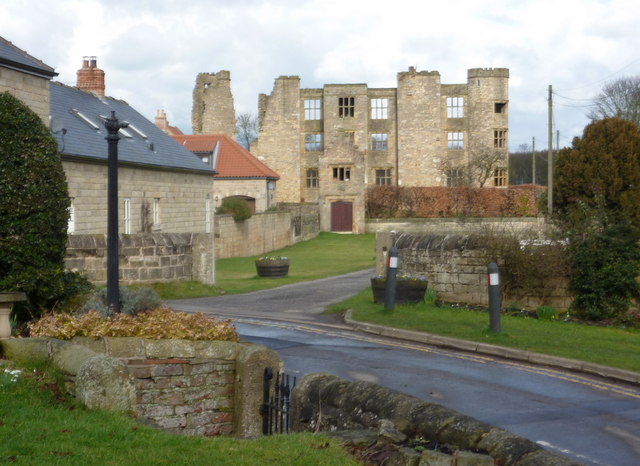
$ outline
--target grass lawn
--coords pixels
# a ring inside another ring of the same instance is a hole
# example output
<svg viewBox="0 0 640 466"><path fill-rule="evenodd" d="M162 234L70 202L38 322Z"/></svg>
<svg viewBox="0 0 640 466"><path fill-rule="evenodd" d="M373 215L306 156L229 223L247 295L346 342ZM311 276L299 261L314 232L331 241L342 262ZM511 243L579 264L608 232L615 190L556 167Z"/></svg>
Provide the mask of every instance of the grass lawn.
<svg viewBox="0 0 640 466"><path fill-rule="evenodd" d="M262 256L287 256L291 263L288 276L281 278L266 278L257 276L254 261L261 256L220 259L216 261L216 286L209 286L193 281L147 284L143 286L152 286L163 299L184 299L208 296L215 296L225 293L242 293L281 286L286 284L323 278L375 267L375 234L347 235L326 232L313 239L295 244L285 248L267 253Z"/></svg>
<svg viewBox="0 0 640 466"><path fill-rule="evenodd" d="M126 415L87 409L57 394L51 381L26 371L14 382L0 365L0 463L44 465L121 465L252 465L261 464L324 465L352 465L359 464L342 449L338 440L308 433L263 437L250 441L226 437L208 438L171 435L144 425Z"/></svg>
<svg viewBox="0 0 640 466"><path fill-rule="evenodd" d="M433 334L498 345L601 364L640 372L640 331L636 330L586 325L577 323L508 316L501 316L501 332L496 334L489 330L489 313L444 306L440 307L428 301L413 305L398 305L394 311L386 311L383 304L374 304L371 290L367 289L355 296L330 308L328 312L337 312L352 309L354 319L387 326L427 332Z"/></svg>

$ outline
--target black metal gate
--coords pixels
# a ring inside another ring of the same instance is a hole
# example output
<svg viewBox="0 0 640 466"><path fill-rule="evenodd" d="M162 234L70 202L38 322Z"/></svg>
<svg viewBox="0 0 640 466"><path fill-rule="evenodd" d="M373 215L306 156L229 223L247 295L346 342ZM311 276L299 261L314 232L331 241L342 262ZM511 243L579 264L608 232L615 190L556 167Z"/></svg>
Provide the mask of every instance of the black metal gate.
<svg viewBox="0 0 640 466"><path fill-rule="evenodd" d="M271 381L274 376L272 368L265 368L263 379L263 403L261 409L263 424L262 430L264 435L280 434L289 432L290 422L289 416L290 406L290 394L296 383L296 378L293 376L293 385L290 384L290 376L283 373L276 373L273 385L273 393L271 389L272 385Z"/></svg>

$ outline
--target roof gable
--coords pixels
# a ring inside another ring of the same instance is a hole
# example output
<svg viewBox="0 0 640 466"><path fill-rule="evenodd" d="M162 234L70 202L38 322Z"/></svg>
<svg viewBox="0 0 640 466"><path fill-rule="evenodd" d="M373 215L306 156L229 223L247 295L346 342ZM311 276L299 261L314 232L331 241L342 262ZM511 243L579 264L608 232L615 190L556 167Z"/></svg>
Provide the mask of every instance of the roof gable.
<svg viewBox="0 0 640 466"><path fill-rule="evenodd" d="M191 152L178 144L154 124L123 101L107 97L99 97L94 94L58 83L52 82L50 86L52 127L61 153L66 156L107 161L108 155L108 146L105 138L108 134L104 125L104 118L110 117L112 110L119 121L127 121L131 125L119 132L118 158L121 162L165 168L214 173L212 169Z"/></svg>
<svg viewBox="0 0 640 466"><path fill-rule="evenodd" d="M48 79L58 75L53 68L47 65L5 39L0 36L0 65L13 69Z"/></svg>
<svg viewBox="0 0 640 466"><path fill-rule="evenodd" d="M175 140L189 150L196 153L209 153L213 154L217 144L218 146L218 153L215 167L216 173L215 178L238 178L279 179L279 175L262 162L229 136L224 134L209 134L205 135L176 135L172 136Z"/></svg>

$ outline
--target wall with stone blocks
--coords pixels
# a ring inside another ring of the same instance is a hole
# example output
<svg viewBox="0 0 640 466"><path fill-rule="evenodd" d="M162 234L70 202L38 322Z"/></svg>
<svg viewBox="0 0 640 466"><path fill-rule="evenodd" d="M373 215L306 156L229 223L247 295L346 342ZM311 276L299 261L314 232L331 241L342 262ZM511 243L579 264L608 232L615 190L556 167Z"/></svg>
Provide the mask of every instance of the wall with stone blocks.
<svg viewBox="0 0 640 466"><path fill-rule="evenodd" d="M27 105L42 119L45 125L49 126L50 102L50 94L49 87L50 83L48 79L9 69L4 67L0 67L0 92L8 91Z"/></svg>
<svg viewBox="0 0 640 466"><path fill-rule="evenodd" d="M261 410L264 368L269 367L276 372L282 371L282 362L275 352L260 345L222 341L156 340L137 338L100 338L76 337L69 341L46 338L12 339L0 340L0 349L8 359L25 362L48 359L58 368L65 378L67 390L90 409L132 412L139 418L163 430L176 434L188 435L254 437L262 434Z"/></svg>
<svg viewBox="0 0 640 466"><path fill-rule="evenodd" d="M443 301L471 305L488 306L487 261L485 253L477 237L466 235L447 235L400 233L393 234L383 232L376 235L376 261L378 274L385 274L386 255L392 244L398 248L399 258L398 273L420 275L427 278L429 288L436 290L438 298ZM571 297L567 289L567 278L550 275L549 280L558 284L543 299L539 296L503 296L503 308L514 302L527 309L534 309L540 305L549 305L561 310L568 309L571 302Z"/></svg>
<svg viewBox="0 0 640 466"><path fill-rule="evenodd" d="M180 280L196 280L212 284L214 279L213 235L204 233L192 234L188 233L178 234L161 233L157 234L120 235L119 251L120 279L123 284ZM107 258L106 235L69 235L65 263L66 269L83 271L92 283L106 283Z"/></svg>
<svg viewBox="0 0 640 466"><path fill-rule="evenodd" d="M309 240L314 238L320 233L320 216L319 205L316 203L278 203L278 209L289 212L291 216L291 223L293 232L296 242Z"/></svg>
<svg viewBox="0 0 640 466"><path fill-rule="evenodd" d="M215 215L215 234L216 258L244 257L263 254L293 244L294 240L289 212L265 212L255 214L250 218L241 222L235 222L231 214Z"/></svg>

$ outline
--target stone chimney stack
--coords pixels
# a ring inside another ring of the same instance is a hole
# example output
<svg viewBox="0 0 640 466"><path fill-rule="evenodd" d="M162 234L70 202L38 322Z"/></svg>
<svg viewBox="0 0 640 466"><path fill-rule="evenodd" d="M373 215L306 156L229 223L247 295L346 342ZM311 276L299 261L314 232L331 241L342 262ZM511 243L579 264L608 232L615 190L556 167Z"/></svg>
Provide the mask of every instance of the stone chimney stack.
<svg viewBox="0 0 640 466"><path fill-rule="evenodd" d="M83 59L83 65L81 69L77 71L77 87L82 90L95 93L97 95L103 97L105 96L105 72L97 67L97 58L94 56L85 56Z"/></svg>
<svg viewBox="0 0 640 466"><path fill-rule="evenodd" d="M166 114L164 110L160 109L159 111L158 109L155 118L155 125L161 129L166 132L168 131L168 123Z"/></svg>

